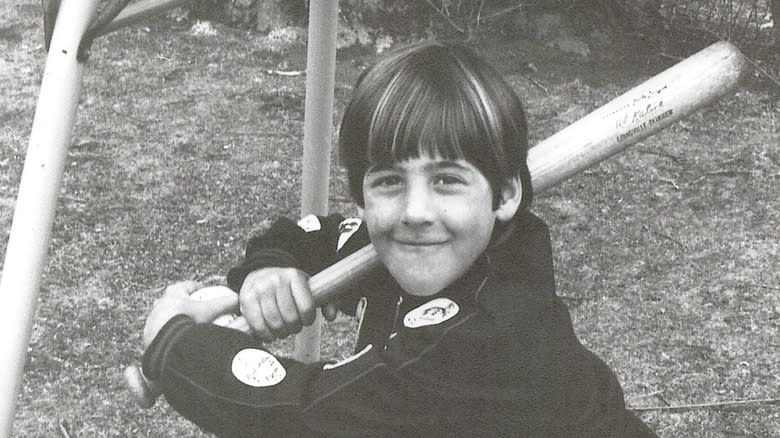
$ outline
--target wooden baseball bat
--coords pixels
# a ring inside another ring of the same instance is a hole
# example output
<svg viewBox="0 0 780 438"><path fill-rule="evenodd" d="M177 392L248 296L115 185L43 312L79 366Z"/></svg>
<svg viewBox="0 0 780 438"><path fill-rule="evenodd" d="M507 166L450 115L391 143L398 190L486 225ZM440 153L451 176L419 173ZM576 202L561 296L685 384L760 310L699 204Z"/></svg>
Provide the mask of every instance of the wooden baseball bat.
<svg viewBox="0 0 780 438"><path fill-rule="evenodd" d="M745 68L746 60L734 45L725 41L713 44L633 88L543 141L529 150L527 159L534 193L539 193L596 164L722 97L735 89ZM316 303L322 305L332 300L339 292L372 272L380 263L374 247L370 244L310 278L309 284ZM145 378L137 366L131 366L125 371L126 382L141 407L152 407L160 391ZM240 317L231 326L246 333L252 332L245 320Z"/></svg>

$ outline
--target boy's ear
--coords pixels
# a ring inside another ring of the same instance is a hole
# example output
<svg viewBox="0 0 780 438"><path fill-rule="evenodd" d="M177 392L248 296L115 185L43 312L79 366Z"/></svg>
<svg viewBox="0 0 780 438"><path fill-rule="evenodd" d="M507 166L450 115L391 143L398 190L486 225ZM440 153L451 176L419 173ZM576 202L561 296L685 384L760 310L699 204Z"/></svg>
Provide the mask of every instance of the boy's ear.
<svg viewBox="0 0 780 438"><path fill-rule="evenodd" d="M496 211L496 218L502 222L506 222L512 219L520 206L522 199L522 184L519 177L509 179L505 185L501 192L501 199Z"/></svg>

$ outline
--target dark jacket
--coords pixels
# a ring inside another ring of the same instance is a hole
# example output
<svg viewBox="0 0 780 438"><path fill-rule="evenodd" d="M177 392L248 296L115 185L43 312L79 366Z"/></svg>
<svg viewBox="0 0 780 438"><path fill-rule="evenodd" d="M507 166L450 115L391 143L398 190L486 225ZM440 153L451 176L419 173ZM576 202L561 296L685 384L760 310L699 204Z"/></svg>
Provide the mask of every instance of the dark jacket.
<svg viewBox="0 0 780 438"><path fill-rule="evenodd" d="M186 316L175 317L162 329L144 356L145 375L159 381L170 404L185 417L220 436L377 436L472 437L481 436L626 438L654 435L624 407L623 393L615 376L602 361L582 346L574 334L567 308L555 294L550 241L546 225L529 212L519 213L507 233L508 237L491 246L462 278L434 296L418 297L405 293L384 269L341 298L341 308L362 318L355 355L338 364L317 363L306 365L290 359L256 353L263 347L251 336L209 324L196 324ZM278 220L266 234L250 239L245 259L228 273L229 286L238 291L247 273L265 266L294 266L313 274L369 242L364 226L347 232L353 234L338 252L334 250L345 231L340 215L321 218L307 232L288 220Z"/></svg>

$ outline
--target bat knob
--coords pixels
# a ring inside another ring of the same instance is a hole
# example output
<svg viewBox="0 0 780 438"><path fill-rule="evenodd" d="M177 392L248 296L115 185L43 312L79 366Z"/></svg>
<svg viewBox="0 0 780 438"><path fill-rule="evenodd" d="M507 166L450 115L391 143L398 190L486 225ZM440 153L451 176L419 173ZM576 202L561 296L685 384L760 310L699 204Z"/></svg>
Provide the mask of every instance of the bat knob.
<svg viewBox="0 0 780 438"><path fill-rule="evenodd" d="M143 374L139 366L135 365L130 365L125 369L124 374L125 384L135 399L136 403L143 409L148 409L155 405L159 392L155 390L156 388Z"/></svg>

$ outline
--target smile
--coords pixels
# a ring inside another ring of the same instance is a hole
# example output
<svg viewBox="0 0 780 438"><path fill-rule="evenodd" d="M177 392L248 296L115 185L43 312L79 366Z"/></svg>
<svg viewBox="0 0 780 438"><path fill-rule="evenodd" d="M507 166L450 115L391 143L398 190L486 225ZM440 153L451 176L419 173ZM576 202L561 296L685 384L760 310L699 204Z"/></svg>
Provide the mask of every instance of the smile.
<svg viewBox="0 0 780 438"><path fill-rule="evenodd" d="M423 247L443 245L447 242L443 240L429 241L407 240L400 240L396 239L395 242L400 245L416 247Z"/></svg>

